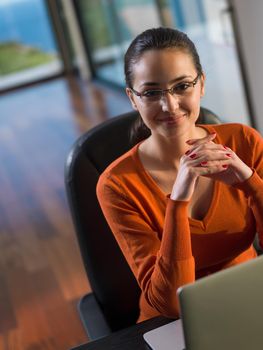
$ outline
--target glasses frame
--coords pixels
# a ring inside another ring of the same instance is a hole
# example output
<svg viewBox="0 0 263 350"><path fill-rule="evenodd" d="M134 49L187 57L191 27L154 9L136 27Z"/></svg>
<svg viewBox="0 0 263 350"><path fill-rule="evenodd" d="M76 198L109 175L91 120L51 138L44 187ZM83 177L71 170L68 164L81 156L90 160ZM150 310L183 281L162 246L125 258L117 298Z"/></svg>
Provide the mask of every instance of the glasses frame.
<svg viewBox="0 0 263 350"><path fill-rule="evenodd" d="M135 88L130 87L130 89L136 96L141 97L139 98L146 97L147 99L146 93L148 93L150 91L161 91L161 93L160 97L159 97L155 100L158 101L162 99L166 93L168 93L173 96L174 95L176 94L175 89L176 86L174 86L168 89L150 89L142 93L139 92L134 89ZM194 88L197 83L200 76L199 72L195 79L190 82L184 82L190 85ZM149 102L154 102L150 100L149 98ZM184 83L183 81L182 83Z"/></svg>

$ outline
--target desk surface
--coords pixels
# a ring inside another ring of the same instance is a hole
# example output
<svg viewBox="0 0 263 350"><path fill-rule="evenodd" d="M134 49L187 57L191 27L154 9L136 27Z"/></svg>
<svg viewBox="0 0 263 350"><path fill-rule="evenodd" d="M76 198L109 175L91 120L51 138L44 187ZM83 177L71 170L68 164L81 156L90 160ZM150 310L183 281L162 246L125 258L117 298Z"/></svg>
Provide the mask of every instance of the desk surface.
<svg viewBox="0 0 263 350"><path fill-rule="evenodd" d="M149 347L146 343L143 338L144 333L158 327L173 321L173 320L162 317L157 317L151 319L127 328L111 334L111 335L102 338L76 347L71 350L136 350L149 350Z"/></svg>

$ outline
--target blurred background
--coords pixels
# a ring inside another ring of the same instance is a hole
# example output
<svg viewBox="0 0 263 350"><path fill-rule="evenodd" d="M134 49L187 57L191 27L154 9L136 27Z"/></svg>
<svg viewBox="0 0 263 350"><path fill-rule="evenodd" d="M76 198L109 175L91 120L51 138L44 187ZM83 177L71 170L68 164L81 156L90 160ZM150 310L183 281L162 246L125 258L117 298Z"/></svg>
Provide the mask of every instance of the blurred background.
<svg viewBox="0 0 263 350"><path fill-rule="evenodd" d="M228 121L249 122L248 111L240 69L230 12L230 6L227 0L92 0L64 1L22 0L0 0L0 89L4 90L23 84L71 72L78 68L83 78L92 77L119 87L124 87L123 63L123 56L132 38L145 29L157 26L171 26L185 31L197 45L203 66L207 76L207 92L203 103L211 106L215 112ZM236 99L238 103L232 103Z"/></svg>
<svg viewBox="0 0 263 350"><path fill-rule="evenodd" d="M76 305L80 297L90 289L82 264L65 196L64 181L64 162L73 142L83 133L106 119L132 110L124 91L123 56L131 40L140 32L150 27L169 26L185 31L196 44L206 76L206 94L202 101L202 105L212 110L225 122L239 122L254 126L262 131L261 110L262 49L260 40L253 40L256 36L260 38L261 23L255 19L263 14L263 2L256 0L249 4L244 0L12 0L0 0L0 207L0 349L6 350L15 349L31 350L46 349L67 349L88 340L78 316Z"/></svg>

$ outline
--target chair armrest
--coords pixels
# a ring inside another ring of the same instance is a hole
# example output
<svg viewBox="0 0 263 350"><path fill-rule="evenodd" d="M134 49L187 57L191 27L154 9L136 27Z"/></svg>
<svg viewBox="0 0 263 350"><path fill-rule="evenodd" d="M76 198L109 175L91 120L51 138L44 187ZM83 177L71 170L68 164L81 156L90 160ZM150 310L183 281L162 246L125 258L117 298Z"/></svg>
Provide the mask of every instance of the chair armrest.
<svg viewBox="0 0 263 350"><path fill-rule="evenodd" d="M81 299L78 304L78 309L82 323L88 335L90 340L98 339L108 335L112 333L112 332L95 297L93 293L85 294Z"/></svg>

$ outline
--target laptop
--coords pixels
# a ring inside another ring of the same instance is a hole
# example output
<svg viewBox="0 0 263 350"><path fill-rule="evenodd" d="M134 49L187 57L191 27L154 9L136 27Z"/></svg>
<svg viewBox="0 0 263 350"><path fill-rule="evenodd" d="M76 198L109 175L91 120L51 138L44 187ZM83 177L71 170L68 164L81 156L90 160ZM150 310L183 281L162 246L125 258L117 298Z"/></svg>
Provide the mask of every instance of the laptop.
<svg viewBox="0 0 263 350"><path fill-rule="evenodd" d="M179 301L181 312L181 319L177 320L148 332L143 335L145 340L153 350L227 350L256 350L263 349L263 255L252 260L216 273L198 280L194 283L183 286L178 291Z"/></svg>

